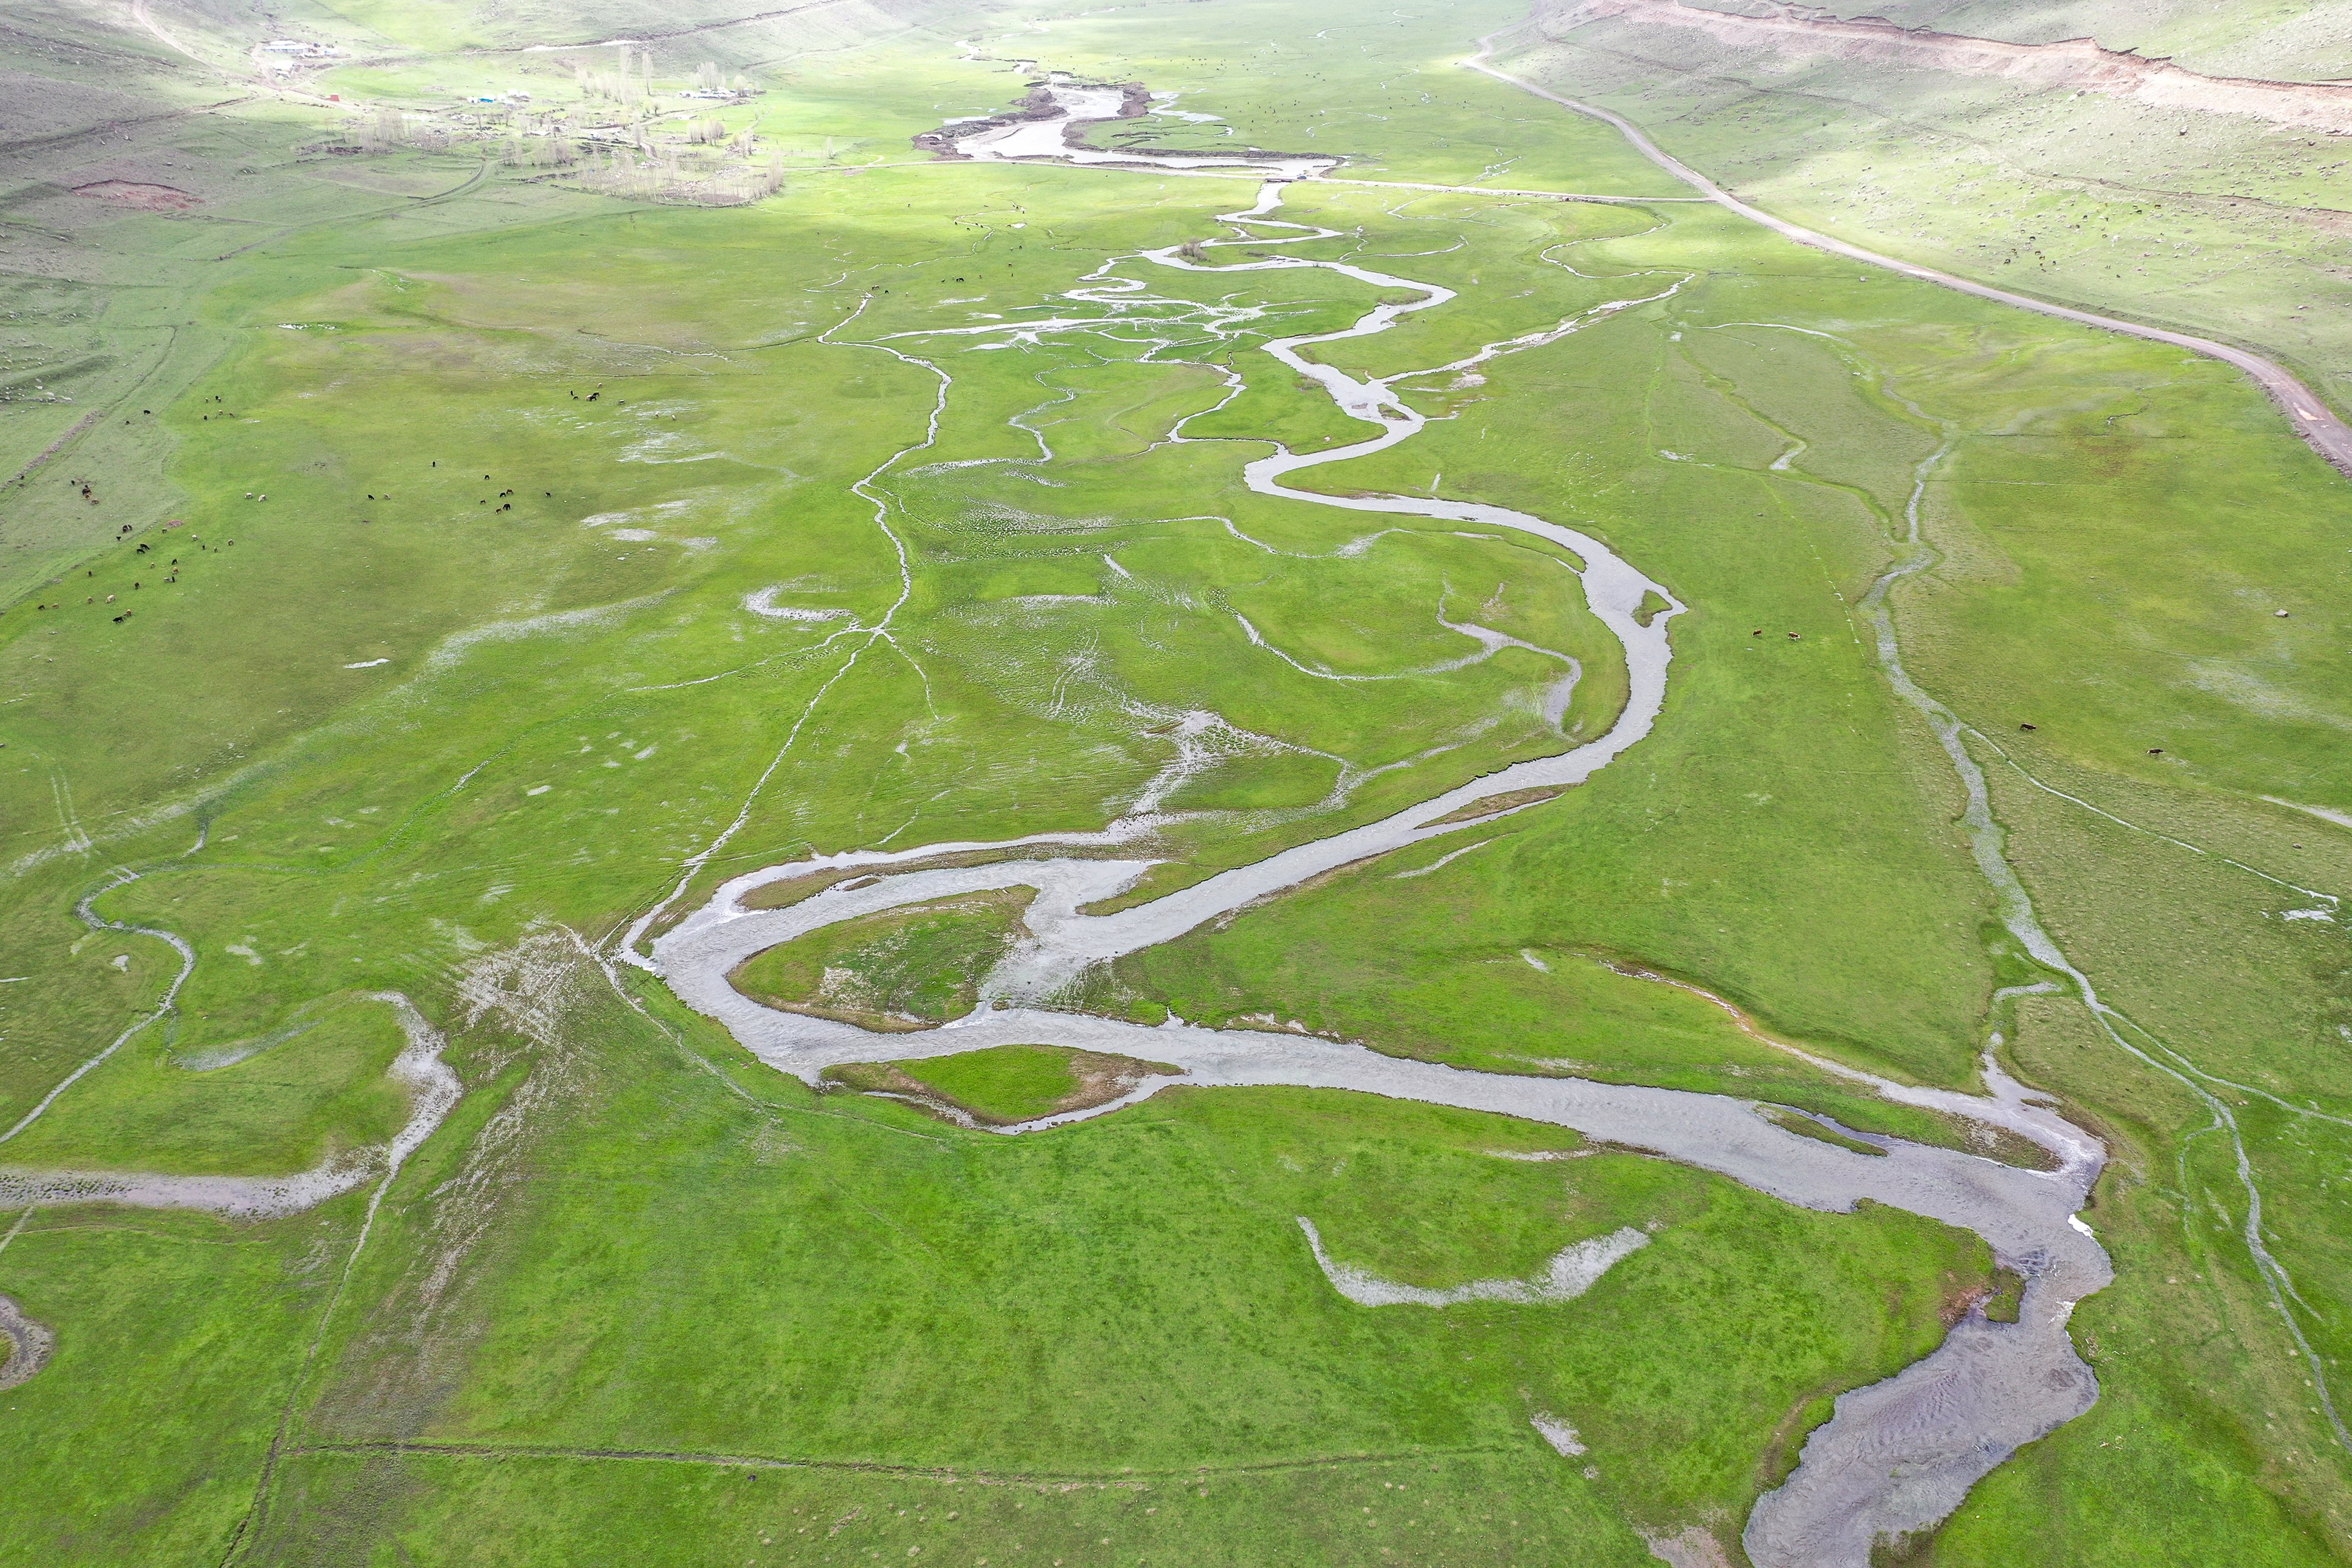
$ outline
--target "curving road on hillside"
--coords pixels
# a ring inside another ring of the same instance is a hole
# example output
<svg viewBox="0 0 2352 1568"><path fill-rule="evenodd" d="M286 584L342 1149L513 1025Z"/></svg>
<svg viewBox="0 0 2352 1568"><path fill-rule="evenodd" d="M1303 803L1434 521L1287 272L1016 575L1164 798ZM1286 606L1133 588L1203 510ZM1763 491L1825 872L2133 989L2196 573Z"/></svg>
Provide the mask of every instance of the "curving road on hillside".
<svg viewBox="0 0 2352 1568"><path fill-rule="evenodd" d="M1478 53L1463 63L1485 75L1556 104L1611 125L1647 159L1725 208L1808 246L1995 302L2051 317L2173 346L2227 362L2252 378L2280 408L2297 434L2339 471L2352 477L2352 428L2296 377L2270 360L2229 344L2040 299L1871 251L1790 222L1741 200L1663 150L1631 121L1606 109L1560 95L1486 63L1498 32L1480 38Z"/></svg>

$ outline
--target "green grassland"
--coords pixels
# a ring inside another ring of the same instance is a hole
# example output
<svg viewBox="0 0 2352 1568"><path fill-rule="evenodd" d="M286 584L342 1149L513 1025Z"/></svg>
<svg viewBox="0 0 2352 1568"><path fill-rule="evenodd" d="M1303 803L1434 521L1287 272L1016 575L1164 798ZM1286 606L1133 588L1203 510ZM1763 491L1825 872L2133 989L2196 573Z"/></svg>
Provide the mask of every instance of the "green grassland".
<svg viewBox="0 0 2352 1568"><path fill-rule="evenodd" d="M1055 1046L1012 1044L913 1061L854 1064L826 1070L823 1081L826 1088L845 1087L916 1103L958 1124L1007 1128L1053 1114L1097 1108L1153 1078L1175 1075L1178 1070L1163 1064Z"/></svg>
<svg viewBox="0 0 2352 1568"><path fill-rule="evenodd" d="M1069 1051L1051 1047L1009 1046L934 1059L913 1066L919 1081L961 1105L1004 1122L1030 1120L1052 1110L1077 1087Z"/></svg>
<svg viewBox="0 0 2352 1568"><path fill-rule="evenodd" d="M1628 116L1670 152L1774 214L1877 250L2049 299L2245 344L2288 365L2340 411L2352 404L2352 343L2344 331L2343 213L2352 205L2352 172L2332 134L2252 118L1914 65L1843 58L1822 48L1740 50L1695 29L1612 19L1579 23L1555 13L1508 41L1506 68ZM2342 31L2325 7L1987 4L1833 8L1952 33L2032 43L2085 37L2212 74L2325 82L2343 74Z"/></svg>
<svg viewBox="0 0 2352 1568"><path fill-rule="evenodd" d="M304 1560L352 1527L451 1562L469 1552L548 1561L655 1540L613 1520L597 1449L814 1461L828 1523L863 1504L855 1546L998 1552L1110 1531L1156 1554L1262 1562L1270 1549L1242 1533L1262 1484L1298 1489L1303 1542L1352 1536L1403 1549L1433 1533L1498 1560L1533 1541L1591 1562L1639 1560L1619 1511L1649 1525L1738 1514L1759 1482L1756 1458L1792 1410L1854 1366L1894 1366L1937 1335L1944 1304L1985 1277L1975 1243L1896 1216L1811 1216L1660 1163L1621 1155L1532 1165L1494 1152L1563 1146L1495 1119L1291 1093L1169 1094L1119 1118L1007 1141L754 1078L738 1099L608 1003L561 1123L550 1118L459 1290L431 1308L432 1344L409 1343L396 1321L330 1341L321 1386L296 1437L262 1560ZM1328 1290L1297 1235L1296 1215L1314 1217L1342 1259L1417 1283L1532 1271L1559 1245L1623 1224L1659 1224L1654 1244L1578 1301L1544 1309L1362 1310ZM452 1197L407 1207L354 1290L415 1291L453 1235ZM463 1546L446 1523L480 1484L403 1442L490 1458L523 1511L562 1520ZM1433 1463L1461 1466L1475 1483L1369 1526L1356 1511L1384 1479L1418 1483ZM1598 1478L1559 1464L1527 1425L1530 1409L1559 1410L1587 1436ZM681 1458L667 1475L619 1480L654 1508L690 1507L709 1469ZM793 1535L810 1492L761 1504L771 1561L823 1560ZM1727 1251L1709 1237L1761 1225L1768 1247ZM1532 1495L1512 1484L1540 1457L1552 1474ZM993 1505L961 1502L980 1480L1013 1490ZM466 1371L451 1385L433 1363L454 1354ZM699 1530L683 1562L720 1548ZM1199 1489L1241 1494L1202 1510Z"/></svg>
<svg viewBox="0 0 2352 1568"><path fill-rule="evenodd" d="M165 942L76 915L175 932L198 956L174 1006L0 1149L0 1166L270 1176L382 1141L402 1119L391 989L445 1028L468 1096L371 1210L367 1194L262 1223L94 1207L41 1208L0 1249L0 1287L59 1336L56 1360L1 1402L0 1555L60 1563L1040 1561L1643 1563L1645 1539L1696 1527L1726 1546L1835 1394L1906 1364L1994 1274L1977 1242L1885 1209L1814 1215L1696 1173L1498 1119L1307 1092L1171 1090L1105 1119L1012 1139L783 1079L596 951L744 812L688 894L796 854L1097 828L1156 798L1155 891L1339 830L1605 728L1625 700L1622 664L1555 550L1250 494L1242 463L1362 434L1255 345L1352 321L1376 291L1325 272L1117 267L1157 294L1158 333L1046 332L1014 350L951 329L1079 311L1061 295L1117 256L1213 236L1250 181L924 161L908 137L1019 97L1010 57L1181 93L1260 146L1347 152L1352 177L1679 196L1608 131L1455 66L1503 5L1342 19L1288 1L1045 16L941 7L718 28L656 47L670 91L709 58L765 88L745 109L792 156L779 195L723 210L621 200L460 145L318 155L356 111L280 93L119 133L205 205L89 221L96 141L62 148L15 207L7 287L47 400L0 420L9 473L102 412L0 501L0 1129L152 1009L181 962ZM1406 445L1310 476L1314 487L1497 501L1594 533L1688 603L1656 732L1585 786L1330 879L1090 977L1084 1006L1211 1022L1271 1019L1484 1071L1580 1073L1796 1105L1862 1129L1969 1140L1776 1050L1774 1039L1910 1082L1968 1085L1988 1044L2115 1145L2091 1213L2119 1273L2074 1319L2102 1402L1985 1482L1931 1547L1935 1562L2327 1562L2352 1542L2352 1476L2242 1243L2246 1196L2204 1105L2114 1048L2065 998L1994 995L2043 977L1998 925L1948 761L1886 681L1859 603L1919 520L1936 563L1892 598L1911 673L1974 727L2011 860L2074 963L2238 1113L2303 1330L2334 1370L2349 1276L2338 1207L2352 986L2342 925L2301 915L2352 880L2352 837L2281 801L2352 810L2339 592L2352 501L2226 369L1853 269L1698 205L1622 206L1322 184L1293 187L1285 215L1342 231L1302 248L1463 291L1330 362L1388 376L1675 285L1673 295L1408 394L1432 423ZM644 12L400 4L289 12L353 55L310 87L414 108L464 91L572 92L567 57L457 52L621 36ZM995 904L835 927L751 960L746 988L800 1005L842 968L877 1014L954 1018L1019 912ZM1415 1285L1529 1274L1563 1245L1628 1224L1659 1228L1584 1298L1551 1306L1354 1307L1316 1271L1298 1215L1348 1263ZM42 25L146 62L119 90L200 104L241 93L235 13L157 7L216 75L59 9ZM992 1116L1031 1115L1068 1093L1069 1066L1042 1050L914 1063L919 1080ZM1561 660L1516 648L1466 665L1465 619L1581 664L1558 729L1539 711ZM1266 310L1220 341L1185 312L1229 298ZM1528 1421L1570 1421L1591 1452L1563 1458Z"/></svg>
<svg viewBox="0 0 2352 1568"><path fill-rule="evenodd" d="M740 991L774 1005L844 1019L871 1029L901 1030L941 1024L969 1012L977 1001L977 981L1005 952L1019 931L1019 900L1013 894L973 895L841 923L759 953L738 967L730 979Z"/></svg>
<svg viewBox="0 0 2352 1568"><path fill-rule="evenodd" d="M173 1049L168 1030L150 1029L89 1078L86 1113L37 1124L9 1145L12 1163L77 1169L162 1167L193 1174L279 1175L310 1168L353 1148L387 1140L406 1120L405 1095L383 1076L404 1037L384 1007L349 998L328 998L322 1005L277 1014L288 1021L275 1030L194 1052Z"/></svg>

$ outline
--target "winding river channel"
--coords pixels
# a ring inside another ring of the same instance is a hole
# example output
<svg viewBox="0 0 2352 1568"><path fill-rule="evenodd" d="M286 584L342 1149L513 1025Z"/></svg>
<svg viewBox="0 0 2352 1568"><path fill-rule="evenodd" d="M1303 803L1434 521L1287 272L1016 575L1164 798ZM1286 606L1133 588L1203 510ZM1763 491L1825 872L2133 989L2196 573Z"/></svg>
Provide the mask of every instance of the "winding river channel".
<svg viewBox="0 0 2352 1568"><path fill-rule="evenodd" d="M1358 379L1305 355L1317 345L1383 332L1402 316L1447 304L1451 289L1349 264L1265 252L1338 234L1277 218L1286 184L1328 172L1332 161L1261 154L1150 156L1084 147L1082 127L1122 115L1121 89L1057 82L1028 117L950 128L933 138L967 159L1063 160L1168 172L1259 177L1255 204L1220 216L1229 236L1113 258L1065 297L1084 314L896 336L1038 341L1044 333L1135 325L1142 306L1174 307L1121 268L1242 271L1317 267L1413 298L1375 307L1344 330L1264 342L1262 349L1375 432L1356 444L1307 455L1279 449L1244 469L1251 490L1312 505L1533 535L1572 555L1586 603L1622 646L1630 679L1626 704L1607 733L1557 755L1509 766L1383 819L1282 852L1111 915L1084 911L1130 886L1153 862L1097 857L1146 828L1127 822L1097 834L844 852L771 867L734 878L651 943L650 965L688 1005L720 1022L761 1061L813 1082L832 1066L942 1055L1010 1043L1045 1043L1127 1055L1175 1068L1108 1103L1007 1129L1015 1133L1115 1112L1169 1085L1324 1087L1543 1122L1716 1173L1796 1206L1845 1213L1865 1199L1976 1232L2026 1283L2017 1322L2000 1323L1972 1311L1932 1354L1884 1382L1847 1393L1807 1443L1796 1471L1753 1509L1743 1541L1758 1568L1867 1568L1874 1541L1933 1527L2014 1449L2090 1408L2098 1388L2065 1331L2074 1304L2112 1279L2106 1254L2077 1216L2102 1166L2101 1146L1986 1061L1983 1096L1865 1081L1887 1096L2004 1127L2052 1152L2057 1169L2030 1170L1943 1148L1870 1136L1874 1155L1784 1131L1748 1100L1654 1088L1470 1071L1296 1033L1204 1029L1173 1019L1157 1027L1041 1006L1091 966L1167 941L1321 873L1495 821L1447 821L1467 807L1522 789L1578 784L1647 737L1664 702L1678 600L1599 540L1561 524L1497 507L1425 497L1316 495L1284 483L1301 470L1365 455L1412 438L1424 423L1394 388L1565 338L1599 319L1675 291L1612 303L1453 363L1381 379ZM930 1032L886 1034L754 1003L729 984L730 972L757 952L845 920L947 896L1008 888L1034 889L1024 937L982 984L982 1004L968 1017ZM785 908L752 908L755 891L807 877L852 874ZM1216 246L1247 246L1261 258L1223 266L1198 257ZM939 374L945 397L953 378L914 350L874 342ZM622 950L634 958L658 910L635 925ZM999 852L990 863L938 864ZM1084 844L1097 859L1051 852Z"/></svg>
<svg viewBox="0 0 2352 1568"><path fill-rule="evenodd" d="M946 126L922 144L965 160L1071 163L1118 172L1222 180L1255 200L1219 217L1223 236L1110 258L1065 293L1057 315L849 340L863 307L820 340L892 355L939 378L929 434L856 486L900 556L902 595L880 622L827 630L855 649L886 638L913 584L876 480L934 442L954 377L934 357L949 347L1020 348L1055 334L1181 329L1148 354L1260 330L1270 308L1152 294L1150 275L1318 268L1390 296L1345 329L1255 344L1369 429L1363 440L1314 454L1275 449L1243 468L1251 490L1298 503L1537 537L1568 555L1586 604L1623 650L1628 695L1608 732L1555 755L1514 764L1378 821L1296 846L1113 914L1087 914L1149 872L1157 789L1101 831L823 854L733 877L666 930L662 924L700 870L743 825L818 701L856 662L854 651L803 712L731 824L685 865L676 891L594 957L646 967L769 1065L814 1083L830 1068L1032 1042L1061 1045L1166 1065L1114 1101L997 1131L1013 1135L1117 1112L1170 1085L1328 1088L1517 1117L1683 1163L1811 1210L1849 1212L1866 1200L1973 1231L2026 1283L2014 1322L1970 1311L1933 1352L1890 1378L1842 1395L1787 1480L1757 1501L1742 1540L1756 1568L1867 1568L1876 1541L1932 1529L2013 1451L2090 1408L2099 1390L2065 1329L2074 1305L2112 1280L2107 1256L2079 1216L2105 1160L2102 1145L1985 1056L1983 1094L1899 1084L1816 1057L1812 1064L1895 1102L2002 1128L2049 1151L2050 1171L1862 1133L1845 1145L1790 1132L1755 1101L1633 1085L1471 1071L1297 1033L1134 1023L1054 1007L1089 967L1171 940L1331 871L1489 824L1542 791L1585 781L1645 737L1663 711L1681 601L1601 541L1564 525L1506 508L1426 497L1320 494L1291 487L1291 476L1410 441L1425 423L1397 389L1563 340L1617 313L1670 298L1686 280L1602 305L1443 365L1360 380L1308 356L1318 345L1372 335L1457 298L1448 287L1349 263L1276 252L1340 235L1278 216L1291 185L1338 178L1334 157L1252 152L1151 152L1087 146L1085 128L1146 110L1139 90L1055 78L1024 112ZM889 1034L758 1005L728 980L752 954L843 921L960 894L1031 889L1024 936L982 980L975 1011L936 1030ZM2284 1272L2263 1243L2261 1199L2224 1086L2306 1113L2267 1092L2214 1077L2107 1005L2044 926L2006 856L1969 727L1906 670L1886 600L1895 580L1933 562L1920 534L1919 502L1947 442L1917 469L1902 555L1861 604L1892 687L1933 729L1969 799L1962 824L2005 925L2044 967L2064 977L2116 1048L2197 1096L2231 1142L2249 1203L2242 1239L2346 1447L2322 1361L2286 1310ZM97 1202L258 1218L293 1213L373 1185L352 1261L404 1162L440 1125L464 1092L440 1034L404 995L383 992L406 1039L390 1071L412 1103L407 1124L383 1147L346 1152L305 1173L258 1178L0 1167L0 1208L24 1210L2 1248L39 1207ZM1698 196L1567 197L1623 204L1712 200L1802 243L2003 304L2210 353L2253 375L2322 455L2352 472L2352 432L2281 368L2224 345L2060 307L1863 251L1750 208L1660 152L1622 119L1496 70L1485 41L1470 67L1613 126ZM1391 1285L1332 1261L1302 1218L1314 1259L1340 1293L1372 1309L1492 1300L1568 1301L1643 1241L1632 1230L1572 1243L1538 1280L1480 1281L1445 1292ZM196 952L174 934L103 918L92 907L127 872L80 902L85 925L167 942L182 961L161 1001L0 1134L3 1146L172 1007ZM0 1296L0 1331L17 1349L0 1388L39 1371L48 1334ZM1349 180L1345 184L1507 198L1564 193ZM842 616L776 604L777 588L745 601L755 613L816 623ZM784 908L757 908L761 891L808 878L827 884ZM1565 1456L1573 1430L1542 1416L1535 1426ZM1218 247L1244 247L1251 260L1210 262Z"/></svg>

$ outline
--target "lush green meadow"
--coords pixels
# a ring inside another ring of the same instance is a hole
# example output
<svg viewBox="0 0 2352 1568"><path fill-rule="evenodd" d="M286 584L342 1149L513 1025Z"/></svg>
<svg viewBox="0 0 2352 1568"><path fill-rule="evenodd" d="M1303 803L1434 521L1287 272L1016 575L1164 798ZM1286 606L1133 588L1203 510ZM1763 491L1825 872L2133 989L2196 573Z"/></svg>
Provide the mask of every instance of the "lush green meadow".
<svg viewBox="0 0 2352 1568"><path fill-rule="evenodd" d="M1773 213L1871 248L2049 299L2243 344L2287 365L2341 412L2352 399L2352 338L2347 337L2339 251L2352 178L2333 131L2116 90L2116 77L1991 74L1842 51L1790 32L1779 46L1750 50L1655 16L1595 16L1552 6L1502 40L1504 65L1559 92L1625 113L1675 155ZM2321 5L2292 11L2246 5L1975 0L1959 5L1894 5L1865 13L1945 33L2036 45L2084 38L2213 77L2326 82L2342 75L2342 27Z"/></svg>
<svg viewBox="0 0 2352 1568"><path fill-rule="evenodd" d="M1622 658L1553 548L1251 493L1244 462L1364 434L1258 347L1354 321L1382 291L1322 270L1170 269L1120 256L1223 235L1253 181L926 159L910 137L1021 96L1012 60L1178 93L1256 146L1346 153L1348 178L1680 197L1610 131L1457 66L1504 5L1384 12L1158 1L1109 15L928 6L682 35L653 51L668 94L709 58L766 89L726 113L789 154L779 194L720 209L621 199L470 143L320 154L353 105L573 89L572 56L519 51L643 28L645 13L373 4L289 14L352 53L298 94L253 91L229 12L156 11L206 65L58 7L59 80L228 105L142 130L134 175L202 187L203 207L89 218L102 132L47 152L6 284L67 403L10 405L0 533L0 1132L152 1009L194 949L175 1003L0 1146L0 1167L281 1176L385 1141L405 1118L394 991L445 1030L467 1098L388 1186L266 1221L71 1204L0 1215L0 1289L58 1336L52 1364L0 1398L0 1559L62 1563L1532 1562L1634 1563L1691 1529L1725 1550L1836 1395L1915 1361L1995 1278L1977 1240L1878 1207L1834 1216L1528 1124L1332 1093L1173 1089L1103 1119L1011 1138L770 1071L613 950L722 831L677 909L731 875L803 854L1081 831L1156 812L1154 892L1323 836L1605 730L1626 700ZM1318 351L1353 374L1405 375L1621 300L1661 297L1464 375L1399 382L1430 423L1411 443L1312 475L1314 488L1496 501L1593 533L1687 603L1655 733L1562 796L1308 886L1091 975L1070 1004L1139 1018L1300 1026L1470 1068L1659 1084L1804 1107L1855 1128L1968 1144L1982 1132L1879 1101L1782 1043L1907 1082L1969 1087L1987 1047L2111 1143L2089 1214L2119 1274L2073 1321L2101 1403L1995 1473L1925 1552L1937 1562L2328 1562L2352 1539L2352 1469L2243 1240L2248 1195L2208 1106L2102 1035L2000 927L1948 758L1889 683L1861 602L1919 534L1935 564L1891 596L1908 670L1969 725L2011 863L2137 1045L2235 1113L2301 1329L2336 1379L2352 1260L2339 1218L2352 967L2333 906L2352 859L2352 812L2341 602L2352 498L2226 368L1870 274L1681 201L1615 205L1319 183L1291 187L1282 215L1339 232L1290 250L1460 290L1388 333ZM1019 910L984 899L833 927L747 963L746 991L873 1024L936 1025L969 1009ZM1529 1275L1567 1244L1632 1224L1653 1239L1579 1300L1543 1306L1357 1307L1317 1270L1299 1217L1348 1264L1418 1286ZM1020 1051L908 1064L918 1081L988 1117L1032 1115L1071 1092L1066 1060ZM1102 271L1148 286L1110 329L1059 328ZM1574 1426L1583 1456L1547 1447L1536 1414Z"/></svg>

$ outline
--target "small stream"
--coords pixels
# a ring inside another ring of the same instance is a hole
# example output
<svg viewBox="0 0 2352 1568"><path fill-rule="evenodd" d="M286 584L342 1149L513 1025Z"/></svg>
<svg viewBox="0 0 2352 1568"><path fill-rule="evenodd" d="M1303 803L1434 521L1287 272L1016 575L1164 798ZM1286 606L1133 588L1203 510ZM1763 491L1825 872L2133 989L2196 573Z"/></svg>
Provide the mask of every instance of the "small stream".
<svg viewBox="0 0 2352 1568"><path fill-rule="evenodd" d="M1743 1541L1758 1568L1866 1568L1874 1540L1934 1528L2014 1449L2090 1408L2098 1388L2064 1330L2073 1305L2113 1278L2105 1253L2077 1216L2103 1164L2100 1145L1987 1061L1984 1096L1869 1082L1893 1098L1966 1115L2025 1136L2057 1155L2060 1168L2045 1173L1896 1139L1868 1137L1874 1155L1784 1131L1747 1100L1646 1087L1469 1071L1309 1036L1201 1028L1174 1019L1157 1028L1041 1006L1092 966L1160 944L1333 869L1495 821L1443 821L1462 808L1519 789L1580 783L1647 736L1664 706L1678 599L1593 537L1504 507L1425 497L1318 495L1288 487L1287 476L1408 441L1423 424L1394 388L1564 338L1608 316L1675 292L1614 302L1444 366L1361 381L1303 355L1315 345L1384 332L1402 317L1453 300L1448 288L1348 264L1282 256L1218 267L1167 247L1113 259L1065 297L1091 314L930 334L1029 333L1139 321L1118 311L1146 287L1115 271L1129 264L1221 273L1316 267L1415 298L1375 307L1344 330L1270 340L1262 348L1375 433L1331 452L1277 452L1244 468L1252 490L1304 503L1534 535L1570 553L1585 602L1623 647L1630 679L1626 705L1606 734L1554 756L1515 764L1371 823L1292 848L1113 915L1081 912L1131 885L1151 861L1055 857L1048 839L836 853L735 877L653 944L652 966L687 1004L721 1023L763 1062L812 1082L839 1064L926 1058L1013 1043L1046 1043L1136 1057L1181 1069L1181 1076L1150 1078L1119 1101L1009 1129L1013 1134L1113 1113L1169 1085L1320 1087L1511 1115L1671 1158L1810 1209L1849 1213L1864 1199L1973 1231L2027 1281L2017 1322L1997 1323L1972 1311L1933 1353L1891 1378L1843 1395L1786 1483L1759 1500ZM1034 889L1025 936L982 985L982 1005L967 1018L924 1034L873 1034L850 1024L762 1008L733 989L726 977L753 953L846 919L954 894L1008 888ZM1255 204L1221 216L1232 235L1200 247L1292 246L1337 233L1277 219L1286 185L1332 163L1266 154L1142 156L1079 146L1073 133L1122 113L1124 89L1057 82L1046 89L1059 112L940 133L958 155L981 161L1033 160L1260 177ZM743 900L760 887L851 867L866 873L781 910L751 909ZM1037 853L946 869L919 862L980 848ZM1090 844L1102 849L1142 835L1115 826Z"/></svg>

